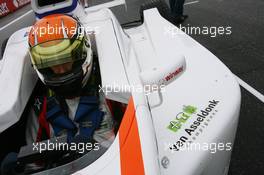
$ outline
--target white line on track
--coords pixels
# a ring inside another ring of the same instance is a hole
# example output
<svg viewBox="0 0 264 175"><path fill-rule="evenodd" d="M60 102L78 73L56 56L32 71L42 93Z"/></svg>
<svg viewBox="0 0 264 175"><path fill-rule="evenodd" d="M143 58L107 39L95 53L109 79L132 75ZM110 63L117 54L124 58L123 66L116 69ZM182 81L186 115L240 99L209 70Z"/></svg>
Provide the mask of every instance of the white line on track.
<svg viewBox="0 0 264 175"><path fill-rule="evenodd" d="M1 32L3 30L12 24L20 20L20 19L33 12L33 10L31 10L21 16L12 21L1 28L0 29Z"/></svg>
<svg viewBox="0 0 264 175"><path fill-rule="evenodd" d="M237 76L234 74L234 75L236 78L239 84L249 92L257 98L264 103L264 95L259 92L252 87L242 80Z"/></svg>
<svg viewBox="0 0 264 175"><path fill-rule="evenodd" d="M198 3L200 1L193 1L189 2L187 2L183 5L188 5Z"/></svg>

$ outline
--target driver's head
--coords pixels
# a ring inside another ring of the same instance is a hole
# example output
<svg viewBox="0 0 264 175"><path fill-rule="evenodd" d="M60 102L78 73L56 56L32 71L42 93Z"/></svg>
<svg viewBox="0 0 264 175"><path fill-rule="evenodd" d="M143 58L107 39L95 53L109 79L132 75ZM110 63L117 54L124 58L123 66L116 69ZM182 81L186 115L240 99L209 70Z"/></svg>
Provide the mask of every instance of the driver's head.
<svg viewBox="0 0 264 175"><path fill-rule="evenodd" d="M51 89L58 95L66 97L72 97L78 95L88 80L92 69L92 57L93 59L89 36L85 34L85 30L78 21L71 17L64 15L56 14L54 15L50 15L43 18L38 21L33 25L29 34L29 41L31 61L39 77L45 85Z"/></svg>

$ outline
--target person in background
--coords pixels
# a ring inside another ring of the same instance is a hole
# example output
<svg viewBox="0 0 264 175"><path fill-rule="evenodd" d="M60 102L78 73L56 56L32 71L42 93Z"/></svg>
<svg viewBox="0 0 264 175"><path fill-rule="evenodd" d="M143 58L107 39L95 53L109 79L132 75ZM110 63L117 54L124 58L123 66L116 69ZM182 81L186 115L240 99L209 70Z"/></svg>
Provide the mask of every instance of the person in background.
<svg viewBox="0 0 264 175"><path fill-rule="evenodd" d="M178 24L184 22L185 19L188 18L188 15L183 15L183 12L184 8L183 8L185 0L169 0L170 8L171 8L171 12L173 16L174 20L175 23Z"/></svg>

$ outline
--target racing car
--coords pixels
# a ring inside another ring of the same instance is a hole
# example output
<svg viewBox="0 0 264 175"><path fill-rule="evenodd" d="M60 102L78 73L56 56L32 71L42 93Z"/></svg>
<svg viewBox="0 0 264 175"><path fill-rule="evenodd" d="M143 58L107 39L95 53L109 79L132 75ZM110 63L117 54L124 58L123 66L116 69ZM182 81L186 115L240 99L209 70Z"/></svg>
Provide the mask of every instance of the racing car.
<svg viewBox="0 0 264 175"><path fill-rule="evenodd" d="M227 174L239 117L241 98L240 87L231 71L212 53L192 38L177 28L167 17L170 16L160 7L166 7L165 3L159 0L144 4L141 9L141 22L137 25L122 27L109 7L119 5L125 5L125 1L117 0L91 7L84 8L78 0L37 1L33 0L31 4L37 19L50 14L63 13L75 16L79 19L93 39L92 43L99 62L101 78L101 90L110 101L126 104L126 109L120 116L120 123L117 127L115 139L108 149L100 144L100 149L88 151L84 155L72 158L64 163L56 163L43 169L24 173L49 174L74 174L127 175L131 174L164 175L223 175ZM31 66L28 50L28 35L30 26L19 30L10 36L4 48L3 57L0 61L0 121L1 145L7 145L3 142L8 142L9 146L1 147L2 154L11 149L19 151L19 163L23 164L38 159L44 159L49 154L40 154L31 151L32 145L25 145L24 137L25 123L28 113L28 109L32 104L32 97L38 86L39 81L36 73ZM53 142L63 142L62 138L47 140Z"/></svg>

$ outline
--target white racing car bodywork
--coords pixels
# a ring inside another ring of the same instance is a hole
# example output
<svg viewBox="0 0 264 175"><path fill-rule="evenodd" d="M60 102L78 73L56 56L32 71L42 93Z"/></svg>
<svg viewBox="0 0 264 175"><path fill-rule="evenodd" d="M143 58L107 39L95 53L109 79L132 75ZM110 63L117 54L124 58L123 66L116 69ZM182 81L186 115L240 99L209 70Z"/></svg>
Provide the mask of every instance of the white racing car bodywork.
<svg viewBox="0 0 264 175"><path fill-rule="evenodd" d="M122 174L172 175L176 174L185 175L218 175L227 174L231 153L230 146L233 146L239 116L241 95L239 86L230 70L217 58L205 48L166 20L161 17L157 9L144 10L144 23L137 27L123 30L111 11L107 8L91 12L79 19L87 29L95 34L95 40L99 61L103 87L106 97L116 101L128 103L128 107L133 109L134 118L124 127L125 115L121 124L121 128L127 128L126 139L122 139L124 130L120 129L113 144L101 157L91 164L75 173L76 175L83 174L111 174L115 175ZM27 34L29 27L18 31L10 37L4 56L0 63L0 90L1 94L0 105L0 126L1 132L18 121L28 100L37 80L37 76L30 64L30 59L27 53ZM146 86L163 85L161 89L154 91L147 95L142 91L122 89L118 92L108 87L117 86L122 87L126 86L143 88ZM202 146L206 144L213 144L215 143L224 144L225 150L219 150L213 153L209 146L208 150ZM127 153L131 152L129 156L133 154L134 149L139 150L141 160L131 164ZM202 148L190 150L178 150L188 143L200 144ZM135 126L138 134L139 148L135 148L138 144L131 146L135 137L132 133L134 128L129 125ZM178 30L176 35L167 31Z"/></svg>
<svg viewBox="0 0 264 175"><path fill-rule="evenodd" d="M28 29L22 29L13 34L9 39L4 53L3 58L0 62L0 89L1 93L0 106L0 133L6 129L17 122L20 118L28 101L36 83L38 78L36 74L31 65L29 56L28 52L27 33Z"/></svg>

